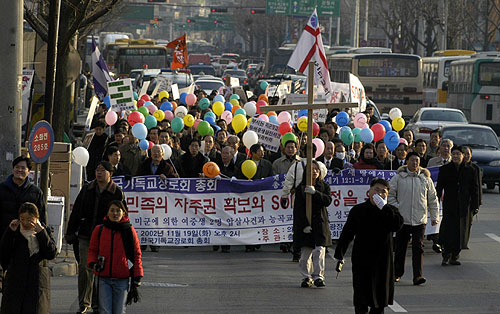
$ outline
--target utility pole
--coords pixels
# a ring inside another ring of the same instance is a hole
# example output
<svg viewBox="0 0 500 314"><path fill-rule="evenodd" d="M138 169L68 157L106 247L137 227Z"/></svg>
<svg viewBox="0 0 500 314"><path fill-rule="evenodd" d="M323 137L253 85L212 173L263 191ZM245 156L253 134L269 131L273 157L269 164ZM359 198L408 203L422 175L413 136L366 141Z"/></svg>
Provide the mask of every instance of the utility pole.
<svg viewBox="0 0 500 314"><path fill-rule="evenodd" d="M369 0L365 0L365 12L364 29L364 34L363 38L366 43L368 40L368 32L369 14Z"/></svg>
<svg viewBox="0 0 500 314"><path fill-rule="evenodd" d="M0 156L0 180L3 181L12 173L12 161L20 155L21 139L22 86L21 84L22 76L22 68L23 60L22 56L23 42L23 1L4 1L0 14L2 22L0 53L2 57L0 61L0 79L3 91L2 96L3 109L0 115L0 122L2 129L0 136L1 151Z"/></svg>
<svg viewBox="0 0 500 314"><path fill-rule="evenodd" d="M356 49L359 45L359 29L360 9L360 0L356 0L355 5L355 9L353 25L352 29L351 40L351 46Z"/></svg>
<svg viewBox="0 0 500 314"><path fill-rule="evenodd" d="M337 21L336 38L336 45L340 45L340 26L341 20L340 15L338 18L337 16Z"/></svg>

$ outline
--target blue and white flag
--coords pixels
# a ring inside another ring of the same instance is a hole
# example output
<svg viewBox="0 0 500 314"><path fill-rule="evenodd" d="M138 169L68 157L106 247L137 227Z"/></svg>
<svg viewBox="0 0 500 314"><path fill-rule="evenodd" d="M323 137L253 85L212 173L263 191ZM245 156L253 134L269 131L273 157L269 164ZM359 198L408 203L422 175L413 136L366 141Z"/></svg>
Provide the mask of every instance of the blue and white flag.
<svg viewBox="0 0 500 314"><path fill-rule="evenodd" d="M96 94L100 101L103 101L107 93L107 81L113 81L113 79L110 75L106 63L101 55L94 38L92 38L92 72L94 88Z"/></svg>

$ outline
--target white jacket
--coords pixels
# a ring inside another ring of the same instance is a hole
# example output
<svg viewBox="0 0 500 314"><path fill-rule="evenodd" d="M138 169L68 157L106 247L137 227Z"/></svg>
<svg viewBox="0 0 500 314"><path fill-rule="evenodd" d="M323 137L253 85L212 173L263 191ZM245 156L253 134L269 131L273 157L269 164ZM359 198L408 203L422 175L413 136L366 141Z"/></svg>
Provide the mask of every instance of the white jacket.
<svg viewBox="0 0 500 314"><path fill-rule="evenodd" d="M404 224L414 226L428 223L428 211L432 220L439 221L439 204L435 188L429 172L427 169L420 167L417 172L409 172L407 166L403 166L398 169L398 173L390 180L390 189L388 197L388 203L397 207L404 220Z"/></svg>
<svg viewBox="0 0 500 314"><path fill-rule="evenodd" d="M297 161L292 164L289 169L285 177L282 190L281 197L284 198L288 197L293 189L294 189L301 183L303 178L303 174L306 168L307 163L307 159L303 158L301 161ZM325 165L321 162L317 161L317 162L320 167L321 174L320 175L321 179L324 179L328 171Z"/></svg>

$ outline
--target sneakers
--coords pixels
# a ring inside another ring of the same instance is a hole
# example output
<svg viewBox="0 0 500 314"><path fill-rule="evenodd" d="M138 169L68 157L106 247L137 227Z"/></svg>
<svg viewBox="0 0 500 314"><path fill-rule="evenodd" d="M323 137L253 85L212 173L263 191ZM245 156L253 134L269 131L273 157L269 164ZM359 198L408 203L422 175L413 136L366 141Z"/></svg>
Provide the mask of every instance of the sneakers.
<svg viewBox="0 0 500 314"><path fill-rule="evenodd" d="M309 278L304 278L302 282L301 283L301 287L304 288L308 288L312 287L312 283L313 284L311 279Z"/></svg>
<svg viewBox="0 0 500 314"><path fill-rule="evenodd" d="M426 282L426 278L422 277L417 277L419 278L415 278L413 281L413 285L420 285Z"/></svg>
<svg viewBox="0 0 500 314"><path fill-rule="evenodd" d="M90 313L91 308L89 307L81 306L78 312L75 313L79 314L83 314Z"/></svg>
<svg viewBox="0 0 500 314"><path fill-rule="evenodd" d="M314 285L317 287L325 287L325 282L320 278L319 278L314 281Z"/></svg>
<svg viewBox="0 0 500 314"><path fill-rule="evenodd" d="M461 262L457 261L459 260L454 259L450 259L449 263L450 265L454 265L456 266L461 265Z"/></svg>
<svg viewBox="0 0 500 314"><path fill-rule="evenodd" d="M432 246L433 251L439 254L440 253L442 253L442 249L440 245L436 243Z"/></svg>

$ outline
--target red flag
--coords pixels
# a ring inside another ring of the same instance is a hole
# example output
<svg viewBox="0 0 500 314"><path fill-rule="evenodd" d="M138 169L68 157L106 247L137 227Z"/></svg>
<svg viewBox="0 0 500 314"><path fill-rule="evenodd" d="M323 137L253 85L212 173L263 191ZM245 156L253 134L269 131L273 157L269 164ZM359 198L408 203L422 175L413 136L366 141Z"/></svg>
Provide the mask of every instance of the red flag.
<svg viewBox="0 0 500 314"><path fill-rule="evenodd" d="M184 35L168 43L166 47L169 48L174 49L171 65L171 69L183 68L187 67L188 63L187 51L186 40L186 34L184 34Z"/></svg>

